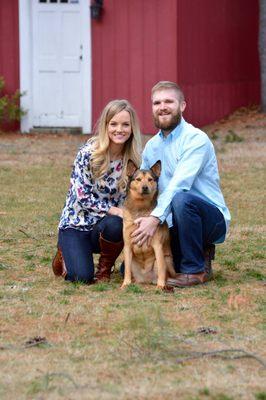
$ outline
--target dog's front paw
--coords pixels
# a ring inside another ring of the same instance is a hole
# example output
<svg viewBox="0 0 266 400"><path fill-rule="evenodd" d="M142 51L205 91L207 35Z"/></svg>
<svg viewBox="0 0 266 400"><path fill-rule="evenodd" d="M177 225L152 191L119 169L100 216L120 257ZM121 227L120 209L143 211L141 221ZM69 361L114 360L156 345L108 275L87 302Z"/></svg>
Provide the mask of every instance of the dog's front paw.
<svg viewBox="0 0 266 400"><path fill-rule="evenodd" d="M164 290L166 286L166 282L164 278L163 280L161 277L161 280L158 276L157 283L157 289Z"/></svg>
<svg viewBox="0 0 266 400"><path fill-rule="evenodd" d="M157 289L164 292L174 292L174 288L165 284L163 285L161 285L157 284Z"/></svg>
<svg viewBox="0 0 266 400"><path fill-rule="evenodd" d="M129 286L131 283L131 281L124 281L120 288L122 290Z"/></svg>

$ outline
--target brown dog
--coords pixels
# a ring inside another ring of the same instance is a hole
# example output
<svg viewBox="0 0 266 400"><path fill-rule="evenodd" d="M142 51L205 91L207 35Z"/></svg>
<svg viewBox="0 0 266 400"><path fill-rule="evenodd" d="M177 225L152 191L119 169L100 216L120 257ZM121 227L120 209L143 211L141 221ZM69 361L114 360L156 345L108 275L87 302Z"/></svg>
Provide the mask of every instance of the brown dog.
<svg viewBox="0 0 266 400"><path fill-rule="evenodd" d="M131 235L136 228L134 220L140 217L149 216L152 210L155 208L158 194L158 180L161 170L161 162L157 161L150 170L139 170L130 159L127 168L127 174L129 178L128 193L125 202L123 212L124 261L125 265L125 273L122 288L130 284L133 278L136 283L156 283L158 288L163 289L166 287L166 281L168 277L175 277L176 274L173 267L173 261L170 246L170 241L169 232L166 222L158 226L149 246L145 242L141 247L133 243Z"/></svg>

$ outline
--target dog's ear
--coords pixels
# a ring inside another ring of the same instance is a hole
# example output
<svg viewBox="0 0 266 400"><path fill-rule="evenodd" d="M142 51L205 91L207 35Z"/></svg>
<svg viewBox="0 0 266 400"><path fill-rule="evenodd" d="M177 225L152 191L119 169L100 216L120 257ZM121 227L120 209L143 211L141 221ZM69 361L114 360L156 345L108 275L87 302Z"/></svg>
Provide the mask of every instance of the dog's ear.
<svg viewBox="0 0 266 400"><path fill-rule="evenodd" d="M159 178L159 177L161 173L161 162L159 159L151 168L151 170L155 176Z"/></svg>
<svg viewBox="0 0 266 400"><path fill-rule="evenodd" d="M138 168L132 160L128 160L127 167L127 176L131 178L134 174L135 172Z"/></svg>

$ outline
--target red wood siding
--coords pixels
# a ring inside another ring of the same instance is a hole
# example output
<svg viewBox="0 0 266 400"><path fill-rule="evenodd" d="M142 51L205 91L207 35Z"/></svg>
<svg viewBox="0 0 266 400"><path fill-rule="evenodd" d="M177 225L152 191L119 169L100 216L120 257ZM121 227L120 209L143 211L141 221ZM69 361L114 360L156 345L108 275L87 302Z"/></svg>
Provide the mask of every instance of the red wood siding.
<svg viewBox="0 0 266 400"><path fill-rule="evenodd" d="M258 28L258 0L109 0L104 0L104 15L101 20L92 22L92 28L93 122L95 123L101 110L108 101L115 98L128 98L135 107L140 118L143 132L152 134L154 130L151 113L150 96L151 87L159 80L173 80L178 82L184 90L188 102L185 117L193 123L201 126L222 117L240 106L259 102L259 92L260 86L257 44ZM12 93L19 88L19 37L18 0L0 0L0 75L5 77L6 85L6 93Z"/></svg>
<svg viewBox="0 0 266 400"><path fill-rule="evenodd" d="M0 76L3 76L5 80L5 93L11 94L15 92L19 87L19 32L18 9L18 0L1 0L0 5ZM11 128L18 128L18 124L13 124L8 127Z"/></svg>
<svg viewBox="0 0 266 400"><path fill-rule="evenodd" d="M252 103L259 103L259 90L260 86L258 53L257 48L258 24L258 2L250 0L222 0L218 1L208 0L179 0L177 13L178 27L178 42L177 46L178 62L178 80L183 88L188 102L186 113L187 118L200 125L206 124L222 117L238 107Z"/></svg>
<svg viewBox="0 0 266 400"><path fill-rule="evenodd" d="M104 13L101 21L92 21L92 53L93 89L93 118L94 124L102 109L109 100L116 98L127 98L137 110L141 123L143 131L147 133L154 131L151 114L150 97L150 88L160 79L177 80L177 66L176 49L177 45L176 22L177 4L176 0L150 0L146 1L140 0L105 0L104 5Z"/></svg>
<svg viewBox="0 0 266 400"><path fill-rule="evenodd" d="M141 120L143 132L148 133L154 132L151 114L150 95L151 87L159 80L173 80L178 82L184 90L188 103L185 117L194 124L203 125L222 117L240 106L259 102L259 65L257 47L258 21L258 2L253 0L145 0L104 0L104 13L100 21L92 22L93 119L95 123L103 106L110 100L116 98L128 98L135 107Z"/></svg>

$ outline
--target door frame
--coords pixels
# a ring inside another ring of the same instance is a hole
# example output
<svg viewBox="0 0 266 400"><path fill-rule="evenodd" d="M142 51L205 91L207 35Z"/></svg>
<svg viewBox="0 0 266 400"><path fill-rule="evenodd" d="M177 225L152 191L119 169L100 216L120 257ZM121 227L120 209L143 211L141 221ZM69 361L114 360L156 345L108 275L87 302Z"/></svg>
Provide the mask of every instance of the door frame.
<svg viewBox="0 0 266 400"><path fill-rule="evenodd" d="M21 93L25 92L20 101L23 109L27 110L27 114L21 119L20 128L22 133L27 133L34 127L33 122L33 64L32 60L33 54L32 23L32 1L38 1L36 0L19 0L19 37L20 77L20 89ZM82 85L83 89L82 94L82 124L81 128L83 133L91 133L92 123L92 84L91 39L91 28L90 5L90 0L80 0L82 21L82 33L83 55L83 71Z"/></svg>

